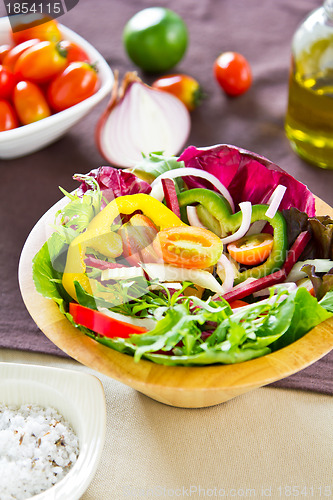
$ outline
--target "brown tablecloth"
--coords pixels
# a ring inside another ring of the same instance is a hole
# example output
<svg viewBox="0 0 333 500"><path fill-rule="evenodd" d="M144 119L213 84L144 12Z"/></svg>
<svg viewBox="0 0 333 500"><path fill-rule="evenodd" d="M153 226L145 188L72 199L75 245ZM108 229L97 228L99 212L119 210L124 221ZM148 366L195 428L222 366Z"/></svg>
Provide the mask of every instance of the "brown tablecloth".
<svg viewBox="0 0 333 500"><path fill-rule="evenodd" d="M283 126L286 104L291 38L297 26L309 11L321 5L320 0L275 0L242 0L165 0L157 3L173 9L183 17L189 29L190 43L185 57L175 70L190 74L200 81L208 96L202 106L192 113L192 130L187 145L206 146L221 143L234 144L268 157L304 183L317 195L332 205L333 201L332 191L333 171L324 171L308 165L293 153L285 136ZM0 325L0 347L55 354L61 356L66 356L42 334L28 314L21 299L17 279L18 261L23 244L33 226L45 211L61 197L59 185L69 191L77 186L71 177L73 173L84 173L105 163L97 150L94 140L94 131L97 120L107 103L107 98L86 118L59 141L41 151L21 159L0 162L0 217L2 232L0 243L1 310ZM104 56L113 69L119 69L121 77L126 71L136 69L126 56L122 43L122 31L126 22L135 12L153 4L145 0L100 0L96 2L81 0L73 10L61 17L59 21L76 31L94 45ZM243 96L232 99L225 96L212 77L212 65L219 53L227 50L239 51L246 56L252 67L254 80L252 88ZM331 353L305 370L273 385L283 387L299 388L333 394L333 354ZM4 5L0 3L0 15L5 15ZM148 83L153 79L138 72Z"/></svg>

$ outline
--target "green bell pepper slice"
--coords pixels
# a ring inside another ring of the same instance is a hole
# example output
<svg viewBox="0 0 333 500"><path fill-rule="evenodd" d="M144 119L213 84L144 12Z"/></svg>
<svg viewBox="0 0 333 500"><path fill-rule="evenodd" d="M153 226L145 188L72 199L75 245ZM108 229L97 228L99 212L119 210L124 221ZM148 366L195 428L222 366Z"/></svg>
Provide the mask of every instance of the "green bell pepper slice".
<svg viewBox="0 0 333 500"><path fill-rule="evenodd" d="M285 262L288 248L287 238L286 221L281 212L277 212L272 219L265 215L268 208L266 204L252 205L252 210L251 223L260 220L267 221L272 227L274 232L273 237L273 246L270 254L266 261L259 265L239 272L235 279L235 284L241 283L249 278L260 278L279 270ZM197 203L201 204L213 217L219 221L226 235L235 233L239 228L241 224L243 216L241 211L232 214L229 203L220 195L216 192L201 188L195 188L181 193L177 196L180 207L185 207L192 204Z"/></svg>

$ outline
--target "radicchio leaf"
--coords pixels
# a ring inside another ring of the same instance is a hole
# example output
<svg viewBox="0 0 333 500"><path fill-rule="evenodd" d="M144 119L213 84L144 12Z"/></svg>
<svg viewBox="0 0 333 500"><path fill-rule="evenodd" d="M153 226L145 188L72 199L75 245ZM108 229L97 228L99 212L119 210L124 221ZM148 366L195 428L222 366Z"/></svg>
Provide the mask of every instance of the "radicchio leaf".
<svg viewBox="0 0 333 500"><path fill-rule="evenodd" d="M102 166L97 169L91 170L87 175L75 174L74 179L82 182L77 191L78 196L82 196L87 191L91 188L86 179L87 176L96 180L101 190L103 198L107 203L120 196L142 193L149 194L151 190L151 186L146 182L140 179L135 175L127 171L108 166Z"/></svg>
<svg viewBox="0 0 333 500"><path fill-rule="evenodd" d="M286 186L287 190L280 206L280 210L295 207L306 213L311 217L315 215L315 198L305 185L298 181L268 159L243 149L228 145L217 145L212 147L204 148L188 147L181 155L178 161L183 161L186 167L192 167L202 169L216 176L228 189L235 203L238 204L242 201L249 201L254 204L267 203L275 188L280 184ZM201 179L187 177L186 182L189 187L208 187Z"/></svg>

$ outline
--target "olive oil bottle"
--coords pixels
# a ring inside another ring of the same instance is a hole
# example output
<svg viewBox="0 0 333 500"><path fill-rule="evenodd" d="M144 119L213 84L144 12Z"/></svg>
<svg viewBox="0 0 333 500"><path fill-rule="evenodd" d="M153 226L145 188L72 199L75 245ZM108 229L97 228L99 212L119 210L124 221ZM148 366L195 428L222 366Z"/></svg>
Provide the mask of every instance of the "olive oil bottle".
<svg viewBox="0 0 333 500"><path fill-rule="evenodd" d="M326 0L323 6L312 13L297 30L293 38L292 47L292 60L290 72L288 106L285 123L285 130L292 147L301 157L322 168L333 169L333 0Z"/></svg>

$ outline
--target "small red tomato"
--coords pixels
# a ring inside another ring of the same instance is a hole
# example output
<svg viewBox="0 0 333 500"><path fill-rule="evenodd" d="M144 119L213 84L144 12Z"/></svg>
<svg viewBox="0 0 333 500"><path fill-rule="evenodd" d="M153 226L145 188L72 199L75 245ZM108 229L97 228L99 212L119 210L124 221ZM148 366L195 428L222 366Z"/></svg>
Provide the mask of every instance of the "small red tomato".
<svg viewBox="0 0 333 500"><path fill-rule="evenodd" d="M8 68L6 66L0 65L0 98L6 99L10 99L12 95L12 93L16 83L16 79L12 71Z"/></svg>
<svg viewBox="0 0 333 500"><path fill-rule="evenodd" d="M29 124L50 116L51 113L47 102L40 88L33 82L21 81L14 87L13 100L16 111L20 120L23 125Z"/></svg>
<svg viewBox="0 0 333 500"><path fill-rule="evenodd" d="M84 62L76 62L72 63L50 83L47 94L49 104L54 111L61 111L70 107L86 99L95 93L98 87L98 76L95 68L89 64Z"/></svg>
<svg viewBox="0 0 333 500"><path fill-rule="evenodd" d="M87 54L79 45L72 41L67 40L63 40L59 42L59 49L66 57L68 63L75 62L89 62L90 60L88 55Z"/></svg>
<svg viewBox="0 0 333 500"><path fill-rule="evenodd" d="M237 96L242 94L248 90L252 82L252 74L250 65L243 55L235 52L224 52L216 60L214 64L214 72L216 80L224 91L231 96Z"/></svg>
<svg viewBox="0 0 333 500"><path fill-rule="evenodd" d="M16 63L18 59L26 50L40 42L40 40L36 39L31 39L16 46L10 49L3 59L3 63L2 64L6 66L13 71Z"/></svg>
<svg viewBox="0 0 333 500"><path fill-rule="evenodd" d="M18 59L14 68L14 72L18 80L28 80L37 83L44 83L49 81L62 71L67 65L67 60L58 48L57 43L44 41L34 45L25 51Z"/></svg>
<svg viewBox="0 0 333 500"><path fill-rule="evenodd" d="M3 99L0 99L0 132L5 131L11 130L16 128L20 125L19 124L15 111L9 102Z"/></svg>
<svg viewBox="0 0 333 500"><path fill-rule="evenodd" d="M38 20L33 22L29 22L29 16L25 16L28 22L15 26L15 30L12 34L12 39L16 45L31 39L36 38L42 41L51 41L56 42L61 40L62 36L59 29L57 21L54 20L47 16L42 16L42 18ZM21 20L24 16L20 16ZM40 22L44 20L44 22Z"/></svg>
<svg viewBox="0 0 333 500"><path fill-rule="evenodd" d="M5 57L11 48L11 46L7 44L3 44L1 45L0 46L0 63L1 65Z"/></svg>
<svg viewBox="0 0 333 500"><path fill-rule="evenodd" d="M165 91L172 94L181 100L185 105L189 111L194 110L201 102L204 96L203 90L197 80L190 76L182 74L172 74L160 78L153 82L152 87L161 90Z"/></svg>

